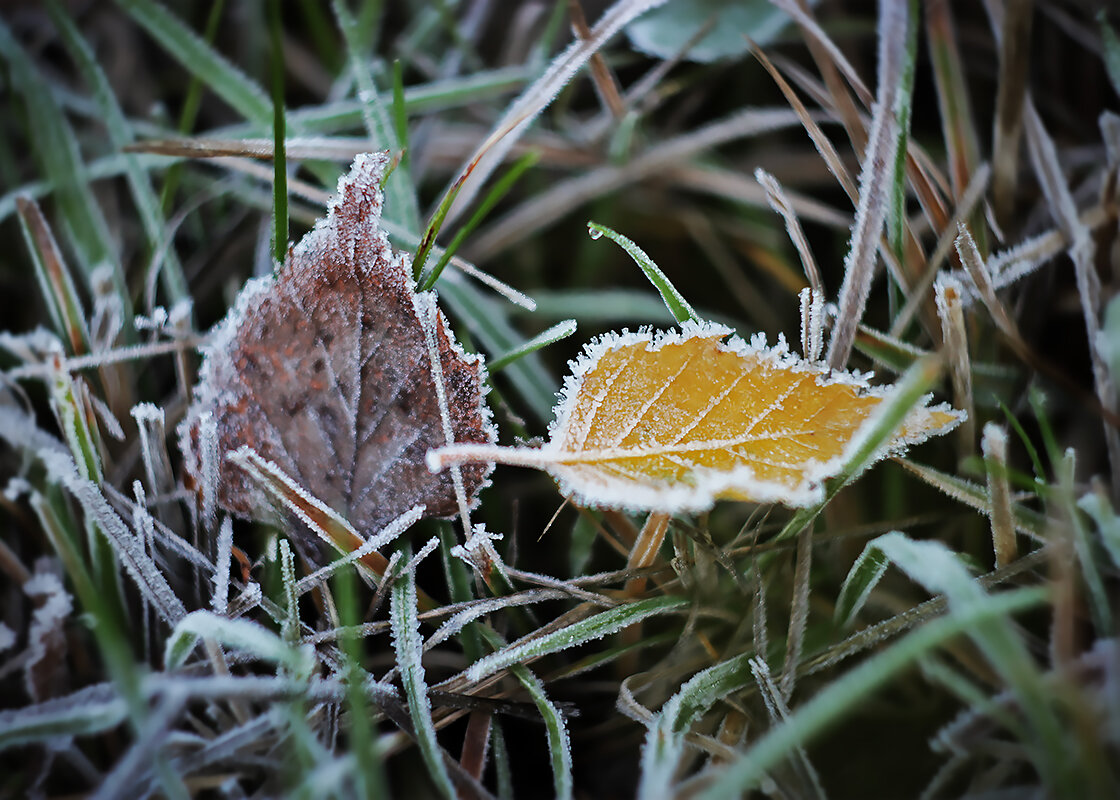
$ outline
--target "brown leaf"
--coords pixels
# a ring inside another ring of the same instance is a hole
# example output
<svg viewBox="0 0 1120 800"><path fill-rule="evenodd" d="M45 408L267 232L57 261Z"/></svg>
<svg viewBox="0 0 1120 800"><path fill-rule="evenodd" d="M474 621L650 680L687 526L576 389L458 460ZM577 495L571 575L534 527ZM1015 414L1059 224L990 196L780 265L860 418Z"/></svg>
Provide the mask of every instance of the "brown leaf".
<svg viewBox="0 0 1120 800"><path fill-rule="evenodd" d="M243 471L226 457L243 445L271 461L315 497L345 517L357 531L367 536L415 505L425 506L427 516L450 516L457 510L453 481L449 474L432 475L423 464L427 450L447 443L425 333L432 332L438 349L453 441L487 443L496 438L483 400L485 370L480 356L466 355L453 337L443 315L434 311L435 293L415 294L408 255L394 252L378 225L383 205L379 182L387 157L369 154L358 157L350 174L342 179L326 216L291 253L279 276L251 280L205 349L200 384L180 431L187 472L205 492L207 414L216 428L218 504L231 512L257 519L275 518L271 505ZM461 471L468 499L482 487L490 468L484 465L470 465ZM320 561L319 542L304 529L301 544L305 555Z"/></svg>

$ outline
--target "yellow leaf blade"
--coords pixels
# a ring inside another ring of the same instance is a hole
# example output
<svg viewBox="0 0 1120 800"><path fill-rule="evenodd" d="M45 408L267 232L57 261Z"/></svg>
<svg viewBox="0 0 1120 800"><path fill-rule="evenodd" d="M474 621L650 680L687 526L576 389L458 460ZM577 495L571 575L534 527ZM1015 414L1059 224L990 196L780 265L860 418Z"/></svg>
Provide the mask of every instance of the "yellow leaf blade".
<svg viewBox="0 0 1120 800"><path fill-rule="evenodd" d="M746 344L723 325L685 322L679 332L609 334L586 348L567 381L547 445L540 449L455 446L430 453L429 466L434 469L465 461L488 460L544 468L559 481L562 492L583 505L669 512L707 509L719 498L774 503L806 507L823 500L823 481L838 474L865 438L890 387L871 387L862 375L836 371L790 354L783 343L768 348L761 336ZM927 395L910 411L896 434L871 462L954 428L965 415L943 404L929 408Z"/></svg>

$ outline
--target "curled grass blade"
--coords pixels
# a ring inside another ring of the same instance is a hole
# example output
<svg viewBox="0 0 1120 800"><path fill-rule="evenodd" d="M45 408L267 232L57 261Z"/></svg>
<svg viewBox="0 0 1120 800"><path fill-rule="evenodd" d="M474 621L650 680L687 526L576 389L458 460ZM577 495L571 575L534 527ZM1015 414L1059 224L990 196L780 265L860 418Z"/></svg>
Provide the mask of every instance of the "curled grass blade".
<svg viewBox="0 0 1120 800"><path fill-rule="evenodd" d="M314 657L309 648L287 644L281 637L259 624L247 619L232 619L215 614L207 610L197 610L185 616L178 622L165 643L164 662L167 669L173 670L182 667L200 639L211 639L225 646L242 651L259 659L285 666L297 676L309 675L314 663Z"/></svg>

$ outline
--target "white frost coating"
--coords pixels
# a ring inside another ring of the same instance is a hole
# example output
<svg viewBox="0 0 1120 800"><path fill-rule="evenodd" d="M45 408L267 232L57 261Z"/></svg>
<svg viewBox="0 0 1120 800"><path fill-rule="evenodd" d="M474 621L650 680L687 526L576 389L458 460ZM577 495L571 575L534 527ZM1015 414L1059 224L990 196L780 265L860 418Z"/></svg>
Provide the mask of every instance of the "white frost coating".
<svg viewBox="0 0 1120 800"><path fill-rule="evenodd" d="M14 646L16 640L16 636L14 631L4 623L0 622L0 652L7 650Z"/></svg>
<svg viewBox="0 0 1120 800"><path fill-rule="evenodd" d="M61 441L39 428L33 416L14 406L0 405L0 439L7 441L13 449L29 453L47 450L63 455L69 455L69 450Z"/></svg>
<svg viewBox="0 0 1120 800"><path fill-rule="evenodd" d="M202 479L203 515L205 523L208 527L213 527L216 515L216 506L219 488L218 439L216 423L211 412L207 411L200 416L198 428L200 440L198 473Z"/></svg>
<svg viewBox="0 0 1120 800"><path fill-rule="evenodd" d="M318 585L339 570L358 561L367 555L387 545L404 533L423 517L423 506L416 506L393 520L378 533L368 538L359 548L305 576L296 584L296 593L301 595Z"/></svg>
<svg viewBox="0 0 1120 800"><path fill-rule="evenodd" d="M445 444L451 446L455 441L448 404L437 337L438 327L443 321L436 305L433 292L411 295L414 311L421 323L428 352L430 369L437 398ZM471 531L469 508L460 468L456 465L451 468L453 484L461 522L464 532Z"/></svg>
<svg viewBox="0 0 1120 800"><path fill-rule="evenodd" d="M167 623L174 624L186 615L185 607L168 583L162 572L146 552L141 541L133 534L109 504L96 484L79 476L73 457L51 451L40 451L39 456L51 480L65 486L79 502L87 515L98 523L130 576L147 599Z"/></svg>
<svg viewBox="0 0 1120 800"><path fill-rule="evenodd" d="M490 563L498 563L496 553L491 542L502 540L503 536L489 531L482 522L474 526L462 545L457 545L451 548L450 554L462 560L477 572L483 573L486 565Z"/></svg>
<svg viewBox="0 0 1120 800"><path fill-rule="evenodd" d="M228 611L228 596L230 572L232 553L232 522L230 516L224 516L218 531L216 549L217 553L212 581L213 585L213 592L211 600L211 608L215 614L225 616Z"/></svg>
<svg viewBox="0 0 1120 800"><path fill-rule="evenodd" d="M51 660L61 660L66 644L63 626L73 609L72 600L57 575L47 572L38 572L23 584L22 589L29 598L37 601L28 633L28 643L24 668L25 684L29 695L36 701L42 700L35 678L38 664L43 663L46 670L53 672L61 666L55 663L45 663Z"/></svg>
<svg viewBox="0 0 1120 800"><path fill-rule="evenodd" d="M5 500L12 503L18 502L23 496L31 494L33 487L27 480L20 476L12 476L5 486L2 494Z"/></svg>
<svg viewBox="0 0 1120 800"><path fill-rule="evenodd" d="M337 543L310 517L300 504L293 502L287 491L334 520L350 534L356 538L362 539L348 521L308 492L272 461L262 457L248 446L243 446L226 456L229 460L235 463L253 477L262 489L280 502L332 547L337 547ZM285 492L276 488L277 483L283 485Z"/></svg>

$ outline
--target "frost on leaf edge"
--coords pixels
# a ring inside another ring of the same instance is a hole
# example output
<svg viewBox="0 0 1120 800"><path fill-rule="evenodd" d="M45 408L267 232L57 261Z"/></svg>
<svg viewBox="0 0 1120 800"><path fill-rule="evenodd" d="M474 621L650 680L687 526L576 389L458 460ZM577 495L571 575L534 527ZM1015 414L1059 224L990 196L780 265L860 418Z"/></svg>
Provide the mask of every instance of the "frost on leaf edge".
<svg viewBox="0 0 1120 800"><path fill-rule="evenodd" d="M791 507L808 507L824 501L824 481L834 476L862 445L878 421L878 411L868 417L837 456L816 463L796 488L779 483L756 478L754 469L744 464L729 471L701 468L694 471L696 481L690 485L645 486L636 481L606 478L602 491L589 495L570 474L579 469L556 462L544 468L557 480L561 493L582 505L640 511L672 512L709 510L719 499L748 494L750 502L765 503L776 502ZM563 457L559 447L578 399L583 378L607 352L644 342L647 353L697 338L717 338L717 348L745 357L754 357L774 368L814 374L818 386L847 384L869 397L886 398L893 386L870 384L873 373L830 369L825 363L809 361L790 351L783 335L774 346L767 345L765 334L757 333L747 343L728 326L712 321L686 321L678 329L658 330L649 327L602 334L584 345L583 352L569 363L569 372L558 395L554 418L548 427L549 441L542 449ZM943 412L954 418L943 425L909 436L896 436L867 461L865 469L886 457L901 455L911 446L954 429L968 414L943 403L928 407L932 394L926 394L914 406L907 415L928 418L935 412Z"/></svg>

